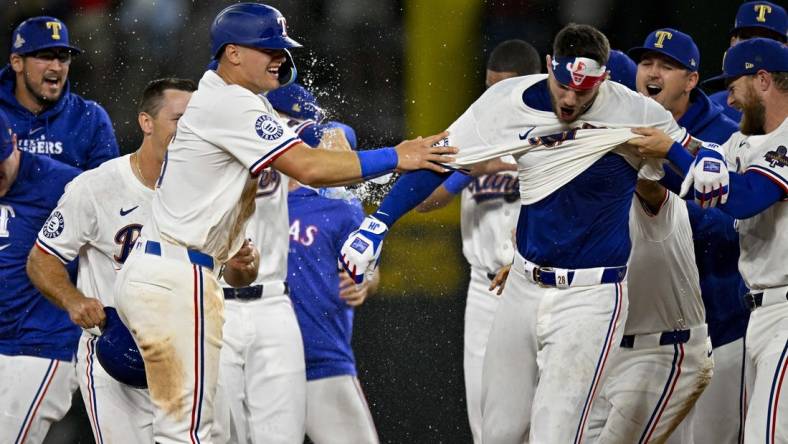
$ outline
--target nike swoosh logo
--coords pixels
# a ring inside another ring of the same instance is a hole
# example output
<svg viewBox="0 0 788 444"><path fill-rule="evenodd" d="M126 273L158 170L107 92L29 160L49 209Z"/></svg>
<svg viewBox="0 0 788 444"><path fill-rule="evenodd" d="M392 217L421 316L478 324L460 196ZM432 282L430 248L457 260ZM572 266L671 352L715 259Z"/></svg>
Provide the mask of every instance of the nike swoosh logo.
<svg viewBox="0 0 788 444"><path fill-rule="evenodd" d="M132 208L125 210L121 208L120 211L120 216L125 216L127 215L138 208L140 206L138 205Z"/></svg>
<svg viewBox="0 0 788 444"><path fill-rule="evenodd" d="M27 134L32 135L37 132L43 129L45 127L41 126L43 127L40 127L30 131L30 132Z"/></svg>
<svg viewBox="0 0 788 444"><path fill-rule="evenodd" d="M533 127L523 134L520 134L518 135L520 140L525 140L527 139L529 134L536 128L534 127Z"/></svg>
<svg viewBox="0 0 788 444"><path fill-rule="evenodd" d="M0 246L0 251L1 251L9 247L12 244L7 244Z"/></svg>

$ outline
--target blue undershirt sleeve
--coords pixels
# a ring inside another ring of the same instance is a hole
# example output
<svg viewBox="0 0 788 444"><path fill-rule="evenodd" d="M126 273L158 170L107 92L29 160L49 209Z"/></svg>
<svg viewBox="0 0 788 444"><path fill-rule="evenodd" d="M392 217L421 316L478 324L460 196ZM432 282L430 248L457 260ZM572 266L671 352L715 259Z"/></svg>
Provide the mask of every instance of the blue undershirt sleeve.
<svg viewBox="0 0 788 444"><path fill-rule="evenodd" d="M730 191L727 202L718 208L737 219L747 219L760 213L784 197L785 193L782 188L767 177L754 171L748 171L743 174L729 173L729 187Z"/></svg>
<svg viewBox="0 0 788 444"><path fill-rule="evenodd" d="M390 229L397 220L420 203L430 196L433 191L443 183L450 173L445 173L441 174L428 170L417 170L403 175L398 180L389 193L384 199L380 206L373 216L387 225Z"/></svg>

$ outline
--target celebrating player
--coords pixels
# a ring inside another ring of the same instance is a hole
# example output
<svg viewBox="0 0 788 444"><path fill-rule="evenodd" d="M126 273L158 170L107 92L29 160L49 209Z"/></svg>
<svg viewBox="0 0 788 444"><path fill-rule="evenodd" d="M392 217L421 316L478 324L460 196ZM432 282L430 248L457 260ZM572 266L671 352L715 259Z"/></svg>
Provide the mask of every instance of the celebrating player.
<svg viewBox="0 0 788 444"><path fill-rule="evenodd" d="M60 221L62 229L53 236L47 224L40 232L35 246L30 252L28 270L31 280L48 299L67 312L73 322L84 329L78 348L77 375L81 392L96 442L153 442L153 408L147 391L122 384L111 377L96 359L96 336L88 330L105 324L104 306L114 306L113 285L119 271L129 254L149 214L153 191L170 140L196 86L192 80L168 78L151 81L144 90L139 105L138 122L143 133L143 142L136 152L107 162L95 169L85 173L69 184L52 217ZM77 286L72 285L64 266L78 256L80 260Z"/></svg>
<svg viewBox="0 0 788 444"><path fill-rule="evenodd" d="M674 140L689 141L689 137L660 105L614 82L607 82L608 39L592 26L570 24L555 37L553 57L547 56L548 75L535 75L502 81L485 92L449 129L448 143L461 147L455 166L465 166L509 153L518 156L521 204L514 264L493 323L484 360L482 391L483 443L557 442L582 442L591 405L598 392L608 360L622 337L621 324L626 318L626 265L629 254L628 217L638 172L647 177L658 176L662 165L645 162L629 151L617 147L632 137L630 128L645 125L666 129ZM445 177L429 172L416 172L403 176L378 209L343 246L344 263L358 277L375 263L387 228L440 184Z"/></svg>
<svg viewBox="0 0 788 444"><path fill-rule="evenodd" d="M18 137L18 146L20 150L36 154L44 154L83 170L94 168L109 159L117 157L119 152L111 122L105 110L95 102L86 100L70 91L68 76L73 57L81 53L80 49L70 44L68 30L65 24L55 17L40 16L25 20L13 31L10 64L0 71L0 109L4 111Z"/></svg>
<svg viewBox="0 0 788 444"><path fill-rule="evenodd" d="M744 442L782 442L788 439L788 429L785 425L788 409L780 400L788 360L788 278L783 266L776 269L772 265L784 264L785 234L788 230L788 214L783 201L788 190L788 181L781 170L788 164L785 141L788 136L788 47L769 39L755 38L733 45L726 53L722 75L709 80L726 83L731 105L742 110L741 133L736 133L721 147L730 168L729 178L731 189L728 201L718 207L738 220L736 225L740 238L739 270L750 292L746 298L752 309L747 332L746 350L748 363L747 377L751 387L745 424ZM691 156L680 147L672 146L666 136L658 130L642 130L648 136L629 142L641 147L641 153L647 156L666 156L675 165L695 180L703 180L703 175L720 167L718 159L704 159L693 162Z"/></svg>
<svg viewBox="0 0 788 444"><path fill-rule="evenodd" d="M759 37L773 39L784 44L788 38L788 15L782 6L766 1L752 1L741 4L737 12L733 28L730 32L730 46L751 38ZM737 122L741 120L741 112L733 107L728 100L728 93L725 89L710 95L711 100L721 106L728 117Z"/></svg>
<svg viewBox="0 0 788 444"><path fill-rule="evenodd" d="M290 129L282 126L266 99L258 95L293 80L295 69L288 48L301 46L287 35L284 17L275 9L259 3L241 3L228 6L216 16L211 28L212 54L218 66L205 72L180 121L164 162L148 220L117 281L114 291L119 314L134 336L145 361L149 390L155 407L154 438L157 442L210 442L223 322L223 297L219 281L220 266L238 252L244 244L246 220L253 214L259 174L269 165L303 183L321 185L349 183L395 170L444 169L430 161L447 162L456 149L431 146L446 134L401 143L397 147L353 153L314 150L303 144ZM249 281L224 273L226 283L240 288L254 281L256 274Z"/></svg>
<svg viewBox="0 0 788 444"><path fill-rule="evenodd" d="M376 429L358 378L351 342L354 311L378 286L378 273L357 286L342 268L337 271L337 261L342 243L364 218L363 211L358 202L340 197L341 193L323 193L292 181L288 198L290 218L290 250L288 256L288 280L291 284L291 295L302 334L306 363L307 392L306 433L315 444L345 443L374 444L379 442ZM327 149L350 149L347 143L340 147L333 146ZM325 197L338 194L337 198ZM345 131L353 131L348 126Z"/></svg>
<svg viewBox="0 0 788 444"><path fill-rule="evenodd" d="M697 402L698 408L693 412L694 432L697 442L736 442L742 424L739 401L743 388L743 339L750 313L742 299L744 285L737 268L739 246L733 218L718 209L702 209L693 202L687 202L695 249L695 254L708 327L714 352L714 374L711 382ZM737 129L737 125L723 114L722 109L711 101L697 86L700 54L690 35L668 28L656 30L648 35L642 47L633 48L630 52L637 61L637 88L640 93L652 97L665 107L693 136L708 142L723 144Z"/></svg>
<svg viewBox="0 0 788 444"><path fill-rule="evenodd" d="M69 321L68 315L46 300L31 283L25 271L26 256L35 242L36 233L43 226L47 237L57 236L63 229L63 219L57 214L48 218L65 186L81 171L44 156L38 156L19 150L9 122L4 113L0 110L0 279L2 290L0 294L0 380L3 386L3 394L0 398L0 443L42 443L51 423L61 419L69 409L73 393L77 386L73 360L79 336L79 329Z"/></svg>
<svg viewBox="0 0 788 444"><path fill-rule="evenodd" d="M499 299L489 288L500 270L511 264L514 251L512 235L516 222L519 193L517 177L513 171L485 174L474 169L471 175L456 171L426 200L417 207L417 211L424 212L447 205L456 194L461 192L461 227L463 243L463 252L471 267L465 314L463 368L469 421L474 442L481 443L481 372L487 340ZM487 88L501 81L512 77L540 73L541 64L537 51L528 43L521 40L509 40L501 43L491 52L486 71L486 84ZM512 157L508 162L497 162L503 167L510 166L512 170L517 170Z"/></svg>

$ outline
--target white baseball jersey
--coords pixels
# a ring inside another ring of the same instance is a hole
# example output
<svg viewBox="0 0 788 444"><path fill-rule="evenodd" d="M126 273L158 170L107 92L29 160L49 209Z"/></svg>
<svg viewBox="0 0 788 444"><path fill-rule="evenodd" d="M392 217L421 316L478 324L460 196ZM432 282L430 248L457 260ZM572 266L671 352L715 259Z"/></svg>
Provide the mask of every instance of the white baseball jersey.
<svg viewBox="0 0 788 444"><path fill-rule="evenodd" d="M66 263L80 256L77 287L85 296L98 298L104 306L114 306L113 288L117 274L133 246L150 212L150 203L155 192L145 186L133 175L129 154L106 162L97 168L81 174L68 185L53 214L60 213L62 230L54 236L52 231L42 228L38 235L37 245Z"/></svg>
<svg viewBox="0 0 788 444"><path fill-rule="evenodd" d="M220 263L225 262L236 253L243 243L245 222L252 213L256 182L250 181L250 176L256 176L277 157L300 141L293 131L281 124L277 115L267 100L238 85L228 85L214 71L208 70L203 76L178 124L176 134L169 148L152 206L152 218L143 231L143 236L149 239L158 239L197 250L212 256Z"/></svg>
<svg viewBox="0 0 788 444"><path fill-rule="evenodd" d="M519 212L518 180L515 172L501 172L496 174L477 177L461 192L461 231L463 243L463 253L472 267L481 269L488 273L497 271L500 267L510 264L513 258L514 250L512 239Z"/></svg>
<svg viewBox="0 0 788 444"><path fill-rule="evenodd" d="M528 107L523 100L523 94L529 87L547 78L545 74L537 74L504 80L492 86L448 128L449 136L442 142L459 148L452 166L461 167L510 154L518 160L521 203L526 204L537 202L570 181L607 153L633 137L628 128L647 126L661 129L676 141L687 144L689 137L687 132L676 124L671 114L655 101L640 95L615 82L605 82L600 86L598 95L589 109L570 125L560 122L553 111L543 111ZM649 177L656 178L661 170L660 161L648 161ZM621 153L637 169L641 167L638 156Z"/></svg>
<svg viewBox="0 0 788 444"><path fill-rule="evenodd" d="M633 198L629 222L632 248L627 276L630 302L625 334L645 334L676 330L684 330L705 324L705 312L701 296L690 223L686 204L676 195L666 191L665 198L657 215L647 209L637 195Z"/></svg>
<svg viewBox="0 0 788 444"><path fill-rule="evenodd" d="M788 206L785 199L751 218L736 221L736 228L739 234L740 246L739 270L749 289L757 290L788 285L788 270L785 266L785 253L788 249ZM754 171L766 176L778 185L788 194L788 142L788 118L777 129L768 134L760 136L746 136L739 132L733 134L729 140L721 147L725 155L729 170L742 174L749 171Z"/></svg>

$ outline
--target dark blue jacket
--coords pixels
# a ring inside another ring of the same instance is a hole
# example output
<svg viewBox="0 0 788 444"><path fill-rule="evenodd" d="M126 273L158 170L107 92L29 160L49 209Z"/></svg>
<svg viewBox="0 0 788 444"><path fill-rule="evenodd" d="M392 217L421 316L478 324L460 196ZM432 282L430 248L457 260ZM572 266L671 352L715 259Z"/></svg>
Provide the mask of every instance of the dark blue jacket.
<svg viewBox="0 0 788 444"><path fill-rule="evenodd" d="M733 218L717 209L704 210L690 200L688 206L702 295L706 311L706 316L713 347L718 347L743 337L746 331L749 313L743 302L743 294L747 290L738 271L739 244L738 235L734 229ZM722 108L712 102L703 92L696 88L690 94L691 106L678 122L695 137L704 141L722 144L738 129L738 125L722 113Z"/></svg>
<svg viewBox="0 0 788 444"><path fill-rule="evenodd" d="M91 169L120 154L110 118L104 109L94 101L86 100L79 96L70 92L69 82L66 82L63 93L56 103L36 116L20 104L14 94L16 82L15 71L8 65L0 71L0 107L6 114L17 137L20 150L38 154L44 154L62 162L83 170Z"/></svg>
<svg viewBox="0 0 788 444"><path fill-rule="evenodd" d="M61 360L71 360L75 353L81 329L69 319L68 314L51 303L32 285L25 270L27 257L36 240L39 231L57 204L66 184L79 174L79 170L46 157L20 152L21 156L18 176L6 195L0 198L0 251L0 355L22 355ZM48 225L52 229L47 232L54 236L59 235L64 224L71 222L58 219L56 214Z"/></svg>
<svg viewBox="0 0 788 444"><path fill-rule="evenodd" d="M715 93L714 93L709 96L712 102L718 105L723 109L723 113L732 120L736 122L740 122L743 114L739 111L729 106L727 103L728 91L720 91Z"/></svg>

